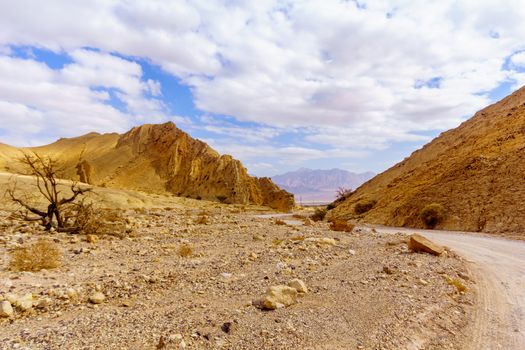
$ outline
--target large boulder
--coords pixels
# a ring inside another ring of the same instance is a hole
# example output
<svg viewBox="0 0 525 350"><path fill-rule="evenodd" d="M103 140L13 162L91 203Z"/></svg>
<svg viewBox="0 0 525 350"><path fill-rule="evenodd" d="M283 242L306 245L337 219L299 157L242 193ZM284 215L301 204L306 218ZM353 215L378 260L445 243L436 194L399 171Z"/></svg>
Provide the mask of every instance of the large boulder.
<svg viewBox="0 0 525 350"><path fill-rule="evenodd" d="M418 234L412 234L408 243L408 247L411 251L418 252L426 252L437 256L441 255L444 251L444 247L434 243L423 236Z"/></svg>

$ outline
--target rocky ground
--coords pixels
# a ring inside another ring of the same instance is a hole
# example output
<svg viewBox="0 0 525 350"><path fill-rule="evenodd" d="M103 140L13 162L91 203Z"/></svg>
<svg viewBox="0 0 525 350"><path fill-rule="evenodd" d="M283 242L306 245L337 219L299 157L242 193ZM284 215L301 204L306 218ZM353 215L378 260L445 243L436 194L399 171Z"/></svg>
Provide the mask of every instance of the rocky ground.
<svg viewBox="0 0 525 350"><path fill-rule="evenodd" d="M0 317L0 349L424 349L460 349L468 339L469 319L473 313L475 298L471 288L473 281L463 261L451 251L439 257L424 253L413 253L408 250L405 235L378 233L371 229L357 228L351 233L331 231L326 222L299 224L295 221L281 222L238 207L223 205L208 205L204 214L201 209L150 209L125 212L133 232L124 238L108 236L87 241L86 237L57 233L49 234L10 217L10 212L0 210L0 299L15 305L11 317ZM59 245L62 256L62 267L36 272L16 272L8 269L12 250L41 238L47 235ZM295 277L305 282L309 292L298 296L296 304L274 310L262 310L253 305L270 286L285 285ZM451 280L460 281L467 289L461 293Z"/></svg>

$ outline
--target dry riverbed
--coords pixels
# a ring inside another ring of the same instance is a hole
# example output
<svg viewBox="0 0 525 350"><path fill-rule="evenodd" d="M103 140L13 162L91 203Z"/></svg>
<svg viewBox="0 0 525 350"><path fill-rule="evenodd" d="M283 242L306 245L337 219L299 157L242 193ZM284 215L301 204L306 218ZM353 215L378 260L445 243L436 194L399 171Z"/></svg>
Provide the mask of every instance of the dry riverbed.
<svg viewBox="0 0 525 350"><path fill-rule="evenodd" d="M327 223L321 222L304 226L277 224L275 218L256 217L253 213L218 205L207 207L204 221L200 209L154 209L126 212L134 234L127 238L106 237L89 244L84 237L59 233L47 234L8 217L9 212L0 212L0 300L18 298L30 294L32 305L25 312L15 307L13 316L0 318L0 349L389 349L461 349L468 340L469 321L474 313L475 298L472 278L463 260L450 251L442 257L408 252L405 235L380 233L367 229L357 229L352 233L330 231ZM59 245L62 256L62 267L36 272L15 272L8 269L10 252L15 248L32 242L47 235ZM262 311L251 304L271 286L285 284L296 277L304 281L309 293L299 296L297 304L271 311ZM468 288L460 293L456 286L447 283L452 278ZM96 292L102 293L105 300L90 300Z"/></svg>

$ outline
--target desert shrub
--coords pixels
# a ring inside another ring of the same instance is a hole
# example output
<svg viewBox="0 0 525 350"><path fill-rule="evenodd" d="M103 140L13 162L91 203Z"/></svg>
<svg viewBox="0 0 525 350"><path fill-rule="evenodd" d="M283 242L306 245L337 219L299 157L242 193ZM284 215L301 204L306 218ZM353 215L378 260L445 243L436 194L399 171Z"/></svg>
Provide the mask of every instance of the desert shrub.
<svg viewBox="0 0 525 350"><path fill-rule="evenodd" d="M216 196L217 200L222 203L225 203L227 199L227 196L223 196L219 195L220 196Z"/></svg>
<svg viewBox="0 0 525 350"><path fill-rule="evenodd" d="M277 218L274 222L275 225L286 225L286 222L282 220L278 219Z"/></svg>
<svg viewBox="0 0 525 350"><path fill-rule="evenodd" d="M182 244L177 252L180 257L189 257L193 255L193 251L191 247L187 244Z"/></svg>
<svg viewBox="0 0 525 350"><path fill-rule="evenodd" d="M314 221L323 221L327 213L327 210L323 208L317 208L314 213L310 218Z"/></svg>
<svg viewBox="0 0 525 350"><path fill-rule="evenodd" d="M209 223L208 216L205 214L202 213L196 218L195 223L201 225L205 225Z"/></svg>
<svg viewBox="0 0 525 350"><path fill-rule="evenodd" d="M376 200L364 200L357 203L356 204L354 208L354 213L358 215L363 214L367 212L373 208L377 202Z"/></svg>
<svg viewBox="0 0 525 350"><path fill-rule="evenodd" d="M329 203L326 207L327 210L331 210L335 208L336 206L336 204L332 202L333 203Z"/></svg>
<svg viewBox="0 0 525 350"><path fill-rule="evenodd" d="M347 222L346 220L337 219L330 222L330 229L334 231L351 232L356 227L352 224Z"/></svg>
<svg viewBox="0 0 525 350"><path fill-rule="evenodd" d="M292 217L298 219L304 220L305 218L305 216L300 214L293 214Z"/></svg>
<svg viewBox="0 0 525 350"><path fill-rule="evenodd" d="M446 277L446 280L447 284L454 286L458 292L466 292L467 288L466 287L459 279L455 279L448 277Z"/></svg>
<svg viewBox="0 0 525 350"><path fill-rule="evenodd" d="M17 271L39 271L43 269L51 269L60 266L60 251L57 244L47 239L40 239L28 247L20 247L15 249L11 254L10 269Z"/></svg>
<svg viewBox="0 0 525 350"><path fill-rule="evenodd" d="M108 235L122 238L131 234L132 230L128 228L127 221L126 219L120 210L99 208L92 203L86 203L84 200L72 206L72 213L68 214L73 220L72 226L77 228L77 233L89 235Z"/></svg>
<svg viewBox="0 0 525 350"><path fill-rule="evenodd" d="M429 228L433 228L439 223L443 220L445 212L443 205L437 203L433 203L425 206L420 212L420 217L424 224Z"/></svg>

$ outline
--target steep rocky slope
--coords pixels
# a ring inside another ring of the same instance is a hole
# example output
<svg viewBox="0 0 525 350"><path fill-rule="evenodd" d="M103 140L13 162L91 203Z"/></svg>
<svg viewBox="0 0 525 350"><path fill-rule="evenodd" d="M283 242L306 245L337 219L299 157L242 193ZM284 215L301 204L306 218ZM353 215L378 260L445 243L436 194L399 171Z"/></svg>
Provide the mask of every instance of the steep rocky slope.
<svg viewBox="0 0 525 350"><path fill-rule="evenodd" d="M366 183L330 212L332 217L351 217L371 223L400 226L417 227L424 226L419 215L422 208L429 203L440 203L445 209L445 219L436 226L444 229L492 232L525 232L525 88L522 88L501 101L478 112L470 119L457 128L444 133L406 159ZM355 215L355 205L368 200L378 201L371 210L361 215Z"/></svg>
<svg viewBox="0 0 525 350"><path fill-rule="evenodd" d="M284 211L290 210L294 204L293 195L280 189L270 179L250 177L241 162L228 155L220 155L205 143L194 139L171 123L156 125L145 125L134 128L122 135L91 133L77 138L61 139L54 143L46 146L24 149L57 158L64 167L64 177L95 185L136 190L155 193L170 193L178 196L222 201L229 203L234 203L266 205ZM0 170L15 172L22 170L14 159L20 156L22 150L0 144Z"/></svg>
<svg viewBox="0 0 525 350"><path fill-rule="evenodd" d="M360 173L355 173L340 169L333 169L327 170L302 168L298 170L279 175L272 176L272 180L277 184L286 190L292 193L298 198L300 197L303 201L313 201L328 202L336 199L336 193L339 188L354 189L356 188L374 176L372 172Z"/></svg>

